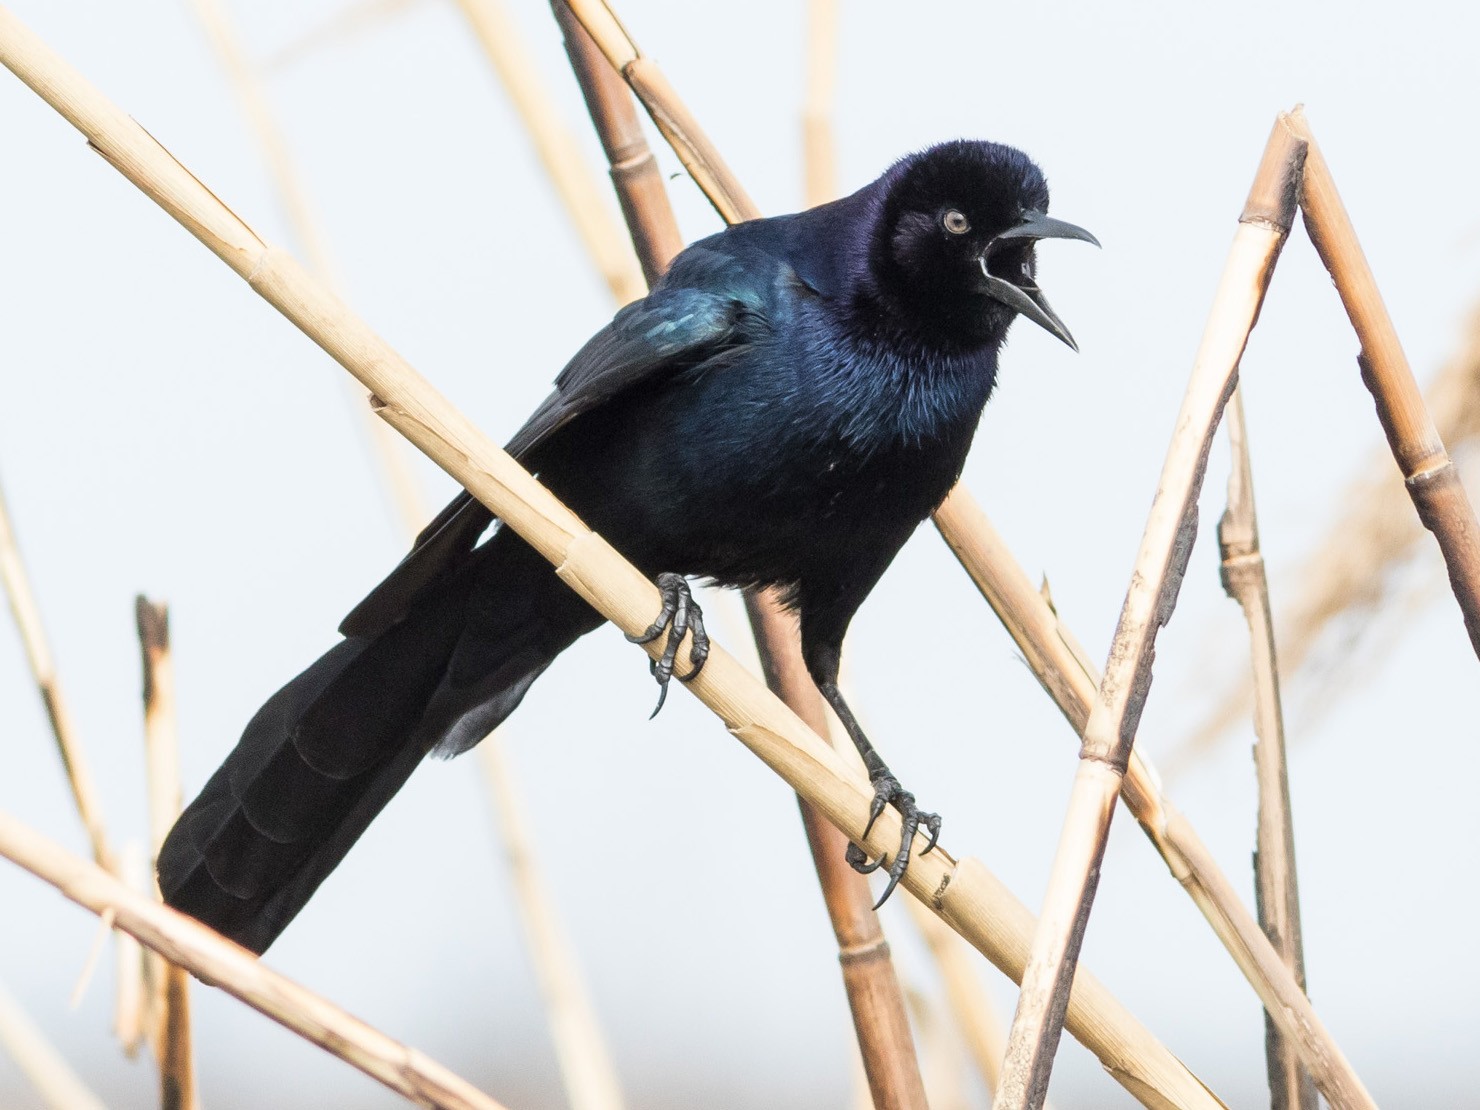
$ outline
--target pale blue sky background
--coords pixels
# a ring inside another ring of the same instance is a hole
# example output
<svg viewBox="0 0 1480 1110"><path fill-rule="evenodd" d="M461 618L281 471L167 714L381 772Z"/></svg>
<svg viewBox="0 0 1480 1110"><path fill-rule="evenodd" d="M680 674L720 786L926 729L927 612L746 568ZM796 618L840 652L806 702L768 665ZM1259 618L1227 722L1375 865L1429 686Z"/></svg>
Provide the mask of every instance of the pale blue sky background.
<svg viewBox="0 0 1480 1110"><path fill-rule="evenodd" d="M1094 657L1103 659L1192 355L1244 194L1276 110L1305 100L1419 375L1426 379L1453 347L1480 284L1475 9L1458 5L995 5L847 0L841 48L838 133L842 187L862 185L902 152L959 134L1010 141L1033 153L1053 182L1055 213L1093 229L1106 249L1046 246L1041 279L1082 346L1078 357L1030 327L1017 328L965 477L1031 573L1048 573L1059 608ZM186 789L198 789L264 697L334 641L336 623L403 550L342 400L341 371L91 151L60 118L8 75L0 79L0 471L115 841L145 835L133 595L142 589L173 604ZM789 793L687 695L648 725L653 689L642 658L608 629L585 640L540 682L506 730L551 884L582 956L633 1107L842 1106L849 1094L848 1027L833 947ZM349 302L496 439L512 432L611 307L454 5L428 0L271 74L270 93L339 259ZM1318 1010L1384 1107L1463 1107L1480 1087L1480 971L1468 956L1479 821L1462 763L1476 737L1476 663L1447 598L1400 622L1380 664L1333 712L1294 734L1291 759L1310 986ZM516 1109L564 1104L474 764L425 767L270 954L269 963L461 1072ZM945 823L950 849L982 857L1029 905L1038 905L1073 770L1076 741L941 542L927 528L907 549L856 622L848 659L859 704L890 763ZM1354 367L1355 341L1303 233L1295 233L1244 366L1262 528L1277 603L1380 433ZM1132 821L1115 825L1084 961L1232 1106L1265 1103L1259 1005ZM16 0L13 8L269 239L292 242L220 68L185 3ZM760 0L741 8L631 0L620 10L769 213L799 206L802 5ZM106 975L75 1013L66 1004L96 923L33 878L0 866L0 975L110 1105L150 1105L152 1068L123 1060L109 1038ZM217 992L195 991L202 1093L209 1107L392 1106L393 1096ZM1212 539L1227 467L1221 442L1209 476L1202 533L1176 619L1165 632L1141 743L1151 756L1170 751L1241 647L1241 617L1218 587ZM0 808L84 850L40 708L10 630L0 630ZM1246 889L1254 810L1249 734L1239 733L1172 785L1171 794ZM233 6L254 56L267 58L341 8L339 0ZM545 3L516 5L531 48L596 164L596 154ZM1064 1107L1129 1104L1087 1053L1065 1041L1052 1095ZM885 919L906 974L933 990L932 971L897 904ZM691 183L672 182L688 237L719 226ZM950 626L911 631L912 588L927 582ZM0 1105L36 1106L12 1064L0 1058ZM739 648L738 605L716 600L720 637ZM982 964L1005 1019L1015 998L1005 979ZM425 466L428 499L440 505L451 482Z"/></svg>

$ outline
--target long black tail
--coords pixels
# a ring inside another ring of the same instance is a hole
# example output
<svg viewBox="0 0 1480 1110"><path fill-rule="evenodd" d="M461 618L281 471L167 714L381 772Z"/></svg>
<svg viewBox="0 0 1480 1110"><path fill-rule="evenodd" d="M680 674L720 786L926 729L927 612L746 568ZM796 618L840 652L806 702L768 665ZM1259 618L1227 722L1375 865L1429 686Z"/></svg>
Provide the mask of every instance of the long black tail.
<svg viewBox="0 0 1480 1110"><path fill-rule="evenodd" d="M432 748L453 754L475 744L510 713L533 681L565 647L601 620L562 584L546 564L512 535L499 534L479 551L480 557L423 593L404 616L371 635L350 635L274 695L254 716L234 750L180 817L163 845L157 864L164 901L260 954L279 935Z"/></svg>

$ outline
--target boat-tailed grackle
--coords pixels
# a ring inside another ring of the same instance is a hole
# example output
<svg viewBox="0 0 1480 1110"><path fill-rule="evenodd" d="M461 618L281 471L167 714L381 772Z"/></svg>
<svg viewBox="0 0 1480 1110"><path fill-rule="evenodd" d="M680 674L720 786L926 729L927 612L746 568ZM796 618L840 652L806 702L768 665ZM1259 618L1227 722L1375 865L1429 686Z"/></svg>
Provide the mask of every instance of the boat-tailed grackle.
<svg viewBox="0 0 1480 1110"><path fill-rule="evenodd" d="M687 247L647 297L623 309L580 350L557 378L555 389L508 445L509 452L661 587L665 606L648 635L669 637L653 672L665 691L684 631L692 629L691 661L700 666L708 644L684 575L737 587L778 586L799 615L803 655L809 672L857 745L876 791L870 821L892 804L904 818L904 838L890 865L886 898L905 870L916 829L925 827L933 847L941 823L900 786L858 725L836 686L842 642L852 616L906 540L955 484L996 377L999 349L1015 316L1025 316L1074 346L1035 282L1035 243L1051 237L1095 241L1085 230L1049 217L1045 177L1022 152L994 143L955 140L907 157L852 196L804 212L737 225ZM493 517L463 492L425 529L404 561L344 620L343 640L266 702L247 726L237 746L176 823L159 856L159 883L166 901L260 953L287 925L428 752L465 752L502 721L560 652L603 622L514 531L499 525L479 544ZM861 871L876 868L853 846L848 859Z"/></svg>

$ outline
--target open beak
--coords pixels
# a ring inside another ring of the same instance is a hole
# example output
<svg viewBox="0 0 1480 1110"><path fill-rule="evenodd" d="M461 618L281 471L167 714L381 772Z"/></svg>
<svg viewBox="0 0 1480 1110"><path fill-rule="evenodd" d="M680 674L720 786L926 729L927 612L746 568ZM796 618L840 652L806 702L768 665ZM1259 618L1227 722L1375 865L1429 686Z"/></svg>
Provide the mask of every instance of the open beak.
<svg viewBox="0 0 1480 1110"><path fill-rule="evenodd" d="M1035 211L1026 212L1020 224L1001 233L988 246L980 259L984 282L982 291L1045 329L1077 352L1077 346L1071 334L1049 305L1041 290L1031 285L1018 285L989 273L988 262L994 246L999 242L1022 239L1037 240L1052 238L1081 240L1099 246L1098 240L1085 229Z"/></svg>

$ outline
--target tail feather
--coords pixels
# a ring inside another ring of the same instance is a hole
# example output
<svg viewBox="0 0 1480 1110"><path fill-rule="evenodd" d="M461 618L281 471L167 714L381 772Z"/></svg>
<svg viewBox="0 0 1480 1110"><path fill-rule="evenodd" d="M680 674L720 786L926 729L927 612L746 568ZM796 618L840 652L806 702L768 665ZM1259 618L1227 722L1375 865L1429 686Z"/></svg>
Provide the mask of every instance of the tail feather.
<svg viewBox="0 0 1480 1110"><path fill-rule="evenodd" d="M352 730L360 747L346 746L320 729L337 715L316 708L359 698L386 676L376 662L387 654L389 636L384 641L344 640L271 698L249 722L237 746L182 815L162 847L158 864L160 887L167 902L255 951L266 948L421 760L425 750L406 741L437 678L432 676L397 687L403 704L392 712L383 693L360 720L379 735L362 728ZM368 796L380 800L347 840L337 836ZM325 863L312 883L304 883L317 858ZM326 847L336 839L340 845L332 859L324 859ZM267 918L269 903L278 910Z"/></svg>
<svg viewBox="0 0 1480 1110"><path fill-rule="evenodd" d="M404 619L372 637L350 637L334 647L265 703L247 726L239 743L180 817L162 847L157 865L164 900L258 953L267 949L434 746L453 754L473 745L510 713L534 680L569 643L600 621L540 563L542 576L531 581L518 572L475 591L471 574L444 584L422 599ZM469 613L504 612L496 637L477 637L482 673L473 676L455 664L469 653Z"/></svg>

